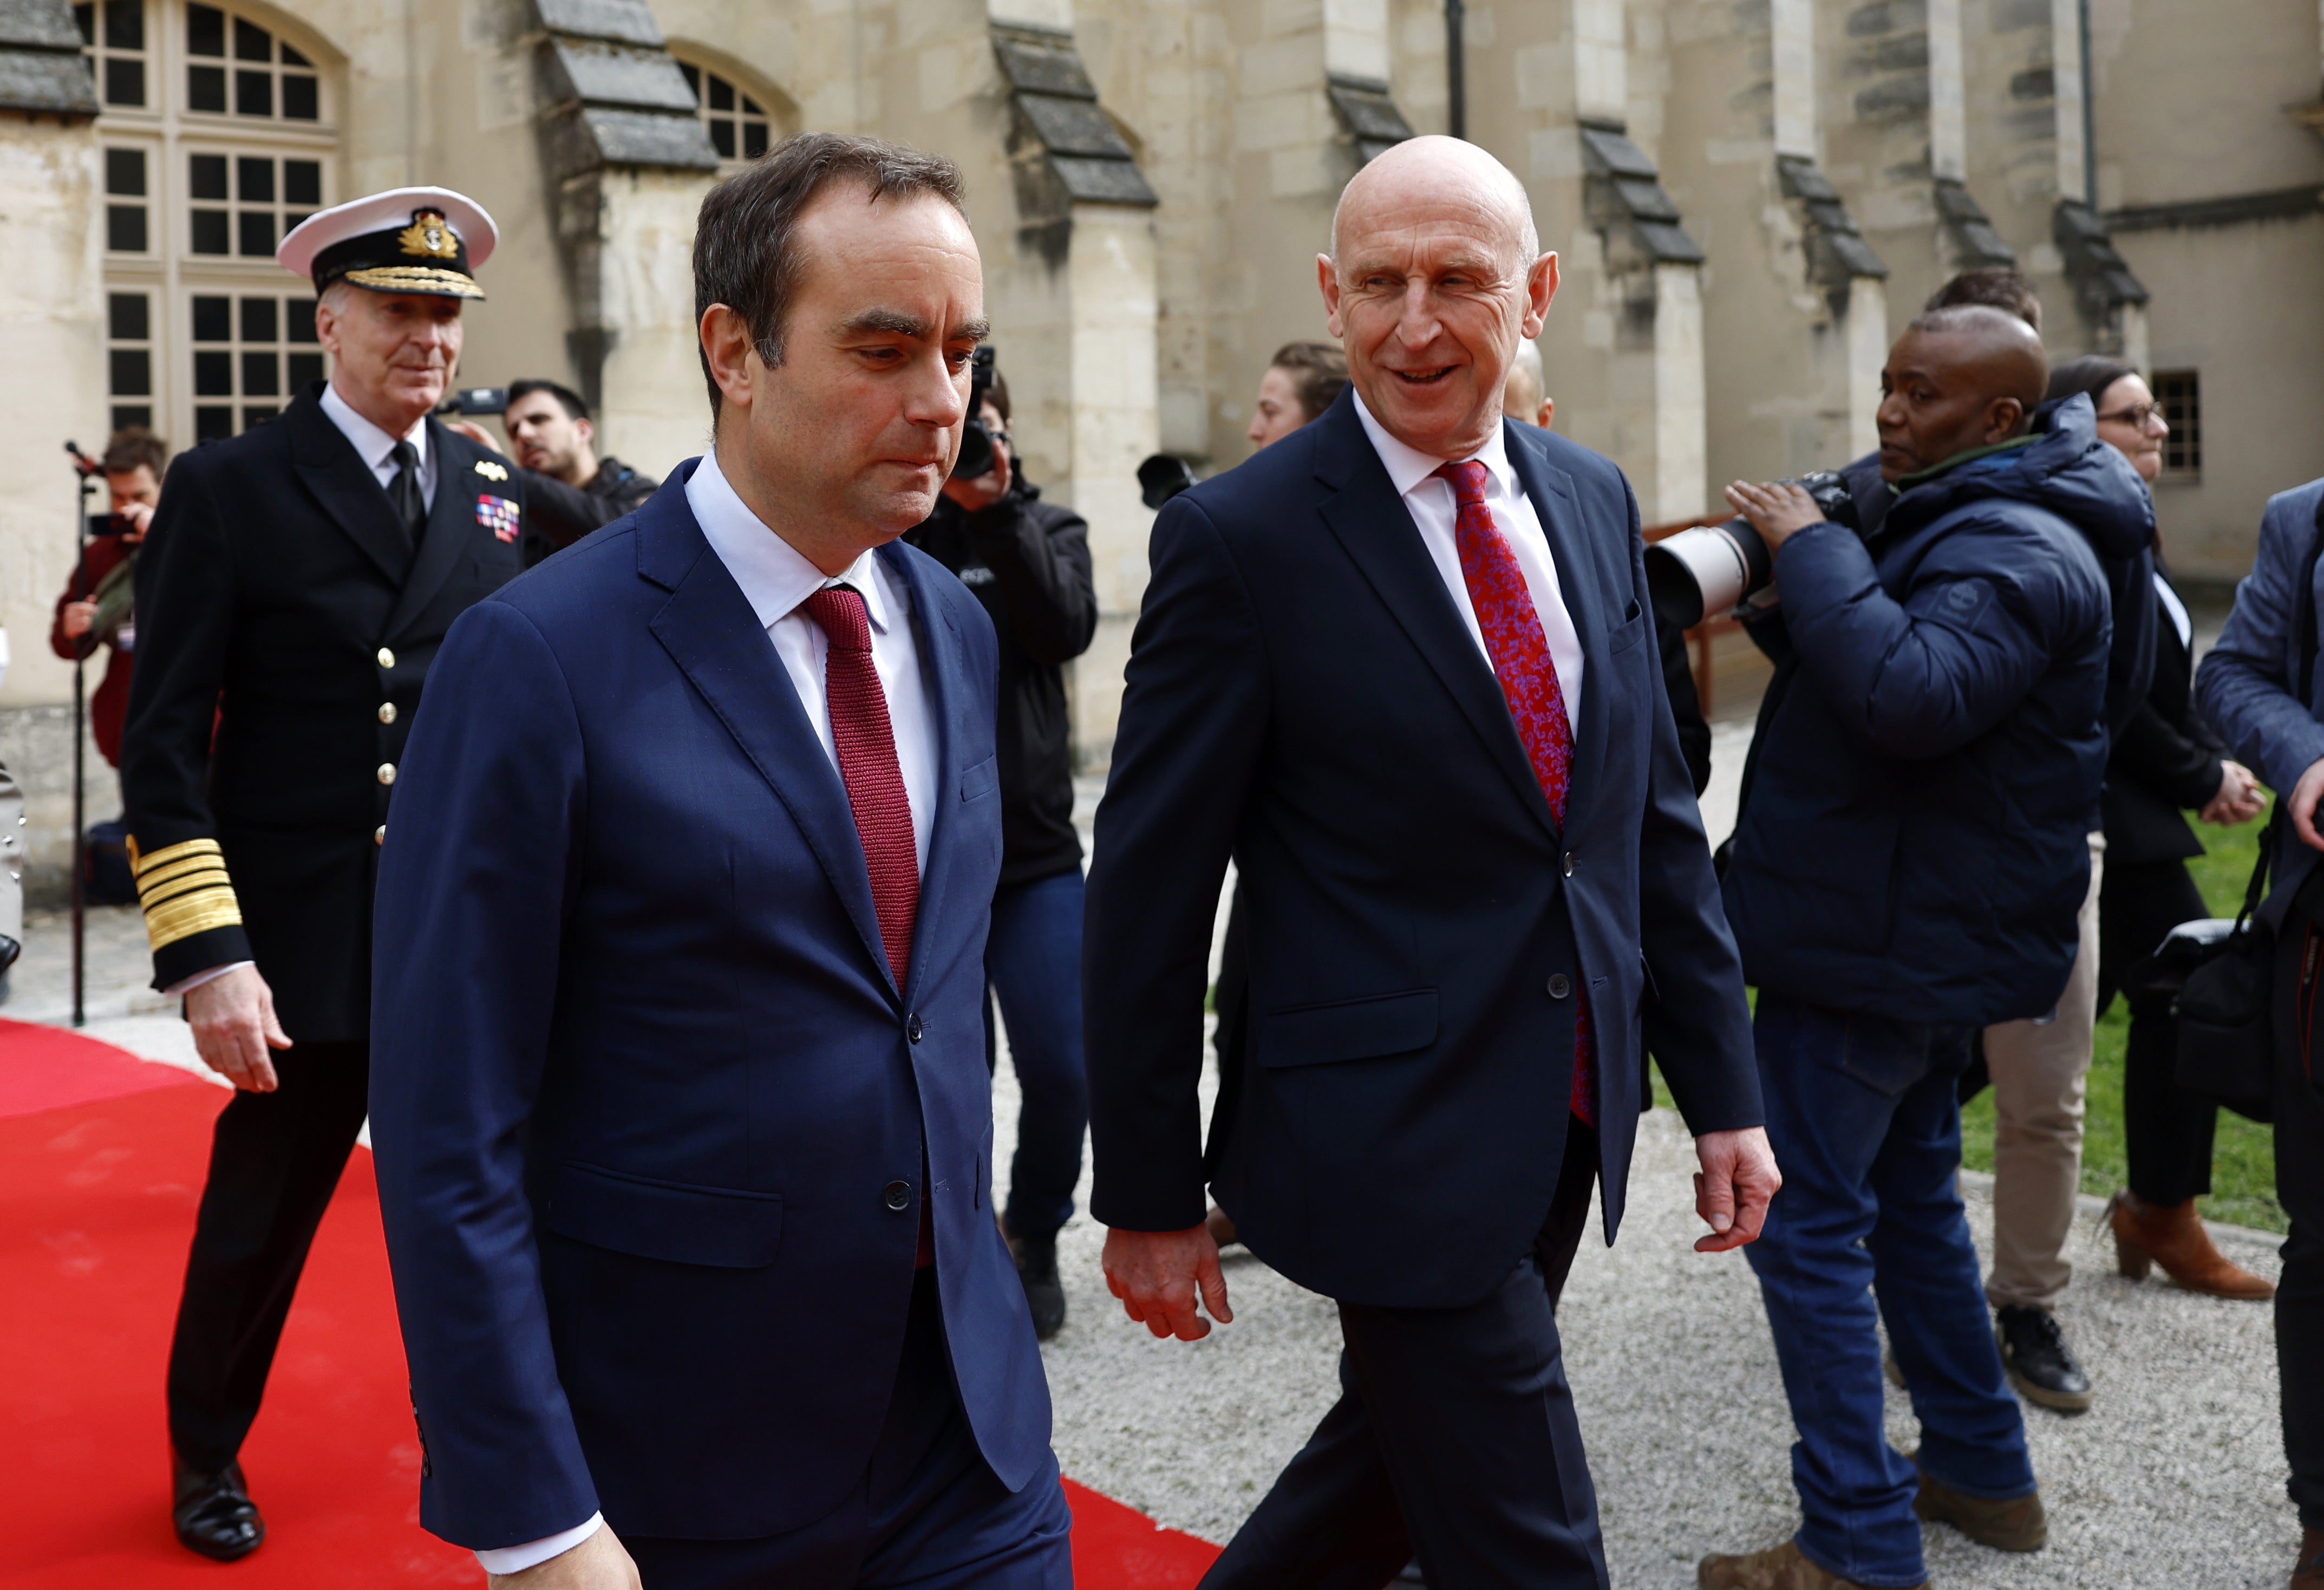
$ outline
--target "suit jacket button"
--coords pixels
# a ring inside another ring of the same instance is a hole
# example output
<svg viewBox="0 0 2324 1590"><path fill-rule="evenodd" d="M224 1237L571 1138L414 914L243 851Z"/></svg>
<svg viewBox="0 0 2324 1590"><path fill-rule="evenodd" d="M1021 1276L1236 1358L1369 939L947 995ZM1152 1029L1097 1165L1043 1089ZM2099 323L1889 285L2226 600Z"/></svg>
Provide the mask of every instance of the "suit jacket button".
<svg viewBox="0 0 2324 1590"><path fill-rule="evenodd" d="M391 670L395 667L395 655L392 650L383 647L377 652L376 660L380 668Z"/></svg>
<svg viewBox="0 0 2324 1590"><path fill-rule="evenodd" d="M917 1045L921 1041L924 1031L921 1020L916 1012L908 1016L906 1026L906 1033L909 1042Z"/></svg>
<svg viewBox="0 0 2324 1590"><path fill-rule="evenodd" d="M1571 878L1575 872L1575 857L1573 852L1568 851L1562 856L1562 873L1564 877Z"/></svg>
<svg viewBox="0 0 2324 1590"><path fill-rule="evenodd" d="M889 1183L884 1191L884 1201L887 1207L892 1211L903 1211L910 1206L912 1198L912 1185L907 1181L899 1179Z"/></svg>
<svg viewBox="0 0 2324 1590"><path fill-rule="evenodd" d="M392 725L396 721L398 714L395 705L392 702L383 702L378 708L377 713L378 720L383 725Z"/></svg>
<svg viewBox="0 0 2324 1590"><path fill-rule="evenodd" d="M378 768L376 776L379 783L383 785L392 785L396 780L397 771L393 763L383 763Z"/></svg>
<svg viewBox="0 0 2324 1590"><path fill-rule="evenodd" d="M1553 999L1563 1000L1568 997L1572 991L1571 980L1563 974L1555 974L1549 978L1546 985L1546 991Z"/></svg>

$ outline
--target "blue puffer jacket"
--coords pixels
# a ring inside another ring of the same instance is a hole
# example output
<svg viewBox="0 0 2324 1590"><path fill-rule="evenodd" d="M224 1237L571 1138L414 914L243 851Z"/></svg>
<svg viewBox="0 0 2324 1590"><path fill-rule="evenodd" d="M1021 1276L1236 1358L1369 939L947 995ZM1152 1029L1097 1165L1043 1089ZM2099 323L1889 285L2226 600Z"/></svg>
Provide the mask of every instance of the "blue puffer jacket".
<svg viewBox="0 0 2324 1590"><path fill-rule="evenodd" d="M2069 976L2088 880L2087 841L2108 749L2103 718L2110 631L2107 587L2096 555L2134 557L2153 538L2152 504L2127 460L2097 438L2087 397L2043 412L2031 444L1973 459L1900 495L1869 542L1836 523L1809 527L1787 541L1775 565L1784 628L1723 891L1749 982L1816 1004L1919 1023L1978 1025L2051 1012Z"/></svg>

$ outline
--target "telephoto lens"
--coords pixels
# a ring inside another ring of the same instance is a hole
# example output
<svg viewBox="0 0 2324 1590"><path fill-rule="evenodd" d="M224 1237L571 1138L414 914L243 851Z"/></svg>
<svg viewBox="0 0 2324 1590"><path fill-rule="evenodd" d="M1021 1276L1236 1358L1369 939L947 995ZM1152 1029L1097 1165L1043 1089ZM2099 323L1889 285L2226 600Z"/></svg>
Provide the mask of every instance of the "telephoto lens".
<svg viewBox="0 0 2324 1590"><path fill-rule="evenodd" d="M1773 556L1766 542L1744 518L1738 517L1715 525L1692 527L1646 547L1646 560L1649 587L1658 624L1667 628L1692 629L1715 615L1728 612L1766 587L1773 578ZM1830 471L1815 471L1782 483L1801 486L1815 501L1826 519L1858 529L1852 499L1843 476Z"/></svg>

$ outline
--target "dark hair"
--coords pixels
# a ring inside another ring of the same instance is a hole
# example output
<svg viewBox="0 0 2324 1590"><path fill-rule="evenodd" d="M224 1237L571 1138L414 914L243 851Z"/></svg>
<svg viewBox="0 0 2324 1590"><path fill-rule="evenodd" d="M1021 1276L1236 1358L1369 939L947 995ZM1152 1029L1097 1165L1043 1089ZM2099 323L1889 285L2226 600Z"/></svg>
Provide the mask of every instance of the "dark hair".
<svg viewBox="0 0 2324 1590"><path fill-rule="evenodd" d="M790 136L744 170L712 189L701 204L692 255L696 326L711 306L722 303L743 317L761 361L772 367L783 362L787 314L806 267L795 237L798 219L834 183L852 182L866 190L866 202L934 194L964 214L964 187L957 167L947 159L875 139L824 133L804 133ZM706 351L698 349L715 419L723 401Z"/></svg>
<svg viewBox="0 0 2324 1590"><path fill-rule="evenodd" d="M101 461L103 473L127 474L142 467L150 468L158 483L165 472L170 452L165 441L143 426L131 426L115 431L108 439Z"/></svg>
<svg viewBox="0 0 2324 1590"><path fill-rule="evenodd" d="M1993 308L2024 320L2038 332L2041 328L2041 305L2030 282L2012 267L1986 267L1960 272L1931 296L1923 309L1928 311L1975 304Z"/></svg>
<svg viewBox="0 0 2324 1590"><path fill-rule="evenodd" d="M1306 421L1311 422L1331 407L1349 381L1348 367L1343 351L1337 346L1323 342L1296 341L1282 346L1270 361L1270 368L1281 368L1294 375L1294 386Z"/></svg>
<svg viewBox="0 0 2324 1590"><path fill-rule="evenodd" d="M547 393L557 402L569 420L583 421L592 419L587 404L578 393L559 384L543 379L526 379L514 382L507 389L503 414L521 399L538 393Z"/></svg>
<svg viewBox="0 0 2324 1590"><path fill-rule="evenodd" d="M2044 402L2053 402L2080 393L2089 393L2094 404L2107 389L2121 379L2139 374L2132 365L2101 356L2086 356L2063 363L2052 370Z"/></svg>

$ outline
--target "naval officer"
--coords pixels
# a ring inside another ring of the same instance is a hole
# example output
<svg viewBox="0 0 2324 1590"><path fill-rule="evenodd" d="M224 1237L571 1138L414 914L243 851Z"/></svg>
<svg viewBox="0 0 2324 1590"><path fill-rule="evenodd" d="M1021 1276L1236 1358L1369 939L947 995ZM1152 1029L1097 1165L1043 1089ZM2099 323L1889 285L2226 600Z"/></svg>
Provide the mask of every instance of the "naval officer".
<svg viewBox="0 0 2324 1590"><path fill-rule="evenodd" d="M403 745L429 663L453 619L523 569L521 486L504 460L429 419L459 361L464 303L484 297L474 277L497 240L491 217L458 192L420 186L381 193L311 216L281 241L277 261L317 287L316 329L334 367L271 423L179 457L136 576L141 642L121 763L131 849L160 991L182 996L200 1057L238 1088L218 1118L167 1373L176 1533L189 1549L225 1561L249 1554L265 1537L236 1456L253 1420L305 1256L366 1113L373 883Z"/></svg>

